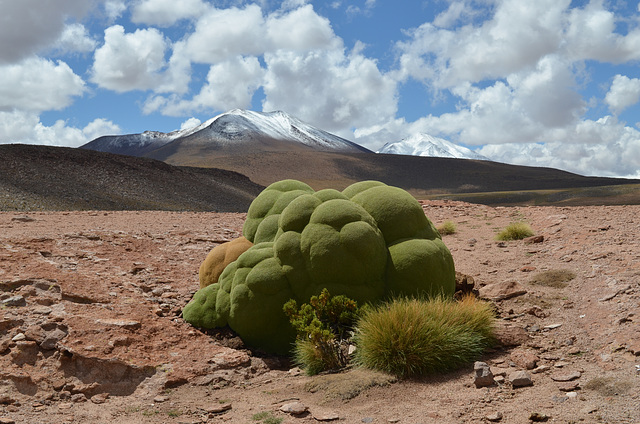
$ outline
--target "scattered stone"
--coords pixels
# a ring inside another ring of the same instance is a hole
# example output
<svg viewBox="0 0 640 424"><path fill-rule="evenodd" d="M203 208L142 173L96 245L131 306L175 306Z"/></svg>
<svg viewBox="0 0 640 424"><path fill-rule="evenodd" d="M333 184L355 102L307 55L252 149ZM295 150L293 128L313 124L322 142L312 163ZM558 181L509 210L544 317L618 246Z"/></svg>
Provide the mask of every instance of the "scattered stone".
<svg viewBox="0 0 640 424"><path fill-rule="evenodd" d="M31 222L35 221L35 219L31 217L27 216L16 216L11 219L11 221L16 222Z"/></svg>
<svg viewBox="0 0 640 424"><path fill-rule="evenodd" d="M550 366L546 365L541 365L531 370L531 373L536 374L545 372L550 370L551 368Z"/></svg>
<svg viewBox="0 0 640 424"><path fill-rule="evenodd" d="M206 412L212 414L219 414L228 411L232 409L232 404L230 403L223 403L211 406L210 406L206 408Z"/></svg>
<svg viewBox="0 0 640 424"><path fill-rule="evenodd" d="M580 389L579 383L577 382L563 382L558 384L558 389L561 391L566 392L570 392L575 391Z"/></svg>
<svg viewBox="0 0 640 424"><path fill-rule="evenodd" d="M539 360L538 356L529 350L521 349L514 349L510 355L510 359L518 366L527 370L531 370L535 368Z"/></svg>
<svg viewBox="0 0 640 424"><path fill-rule="evenodd" d="M15 424L15 420L12 419L7 417L0 417L0 424Z"/></svg>
<svg viewBox="0 0 640 424"><path fill-rule="evenodd" d="M68 402L63 402L65 403L60 403L58 406L59 409L66 410L71 409L73 406L73 404Z"/></svg>
<svg viewBox="0 0 640 424"><path fill-rule="evenodd" d="M489 366L485 362L475 361L474 366L475 375L474 382L476 388L488 387L494 384L494 377L491 371Z"/></svg>
<svg viewBox="0 0 640 424"><path fill-rule="evenodd" d="M102 394L97 394L91 397L90 399L92 403L97 404L104 404L110 395L107 393L100 393Z"/></svg>
<svg viewBox="0 0 640 424"><path fill-rule="evenodd" d="M587 415L598 411L598 407L597 406L589 405L581 410L581 413L586 414L588 414Z"/></svg>
<svg viewBox="0 0 640 424"><path fill-rule="evenodd" d="M571 365L571 363L564 361L559 361L555 363L554 362L554 367L557 368L562 368L566 366Z"/></svg>
<svg viewBox="0 0 640 424"><path fill-rule="evenodd" d="M496 412L491 414L490 414L485 417L488 421L495 422L501 421L503 417L503 414L500 412Z"/></svg>
<svg viewBox="0 0 640 424"><path fill-rule="evenodd" d="M523 239L524 243L527 244L533 244L542 243L544 240L544 236L542 235L536 235L538 236L533 236Z"/></svg>
<svg viewBox="0 0 640 424"><path fill-rule="evenodd" d="M494 334L498 343L503 346L508 347L519 346L523 344L528 342L531 338L525 329L521 327L510 325L512 324L505 324L507 325L498 326L495 330Z"/></svg>
<svg viewBox="0 0 640 424"><path fill-rule="evenodd" d="M294 401L296 402L292 402L284 404L280 407L280 411L294 415L300 415L305 413L308 411L308 407L302 403L298 401Z"/></svg>
<svg viewBox="0 0 640 424"><path fill-rule="evenodd" d="M494 381L496 384L503 385L505 382L506 381L505 376L500 375L496 375L494 378Z"/></svg>
<svg viewBox="0 0 640 424"><path fill-rule="evenodd" d="M14 342L22 341L26 340L26 338L25 334L21 332L21 333L16 334L11 340Z"/></svg>
<svg viewBox="0 0 640 424"><path fill-rule="evenodd" d="M570 373L565 374L553 375L552 374L551 379L557 382L565 382L572 381L581 377L581 373L579 371L575 371Z"/></svg>
<svg viewBox="0 0 640 424"><path fill-rule="evenodd" d="M493 301L498 301L513 298L527 293L526 289L516 281L505 281L503 282L494 283L480 288L479 293L481 298Z"/></svg>
<svg viewBox="0 0 640 424"><path fill-rule="evenodd" d="M530 386L534 384L531 378L530 374L525 371L517 371L510 374L508 378L510 382L514 388Z"/></svg>
<svg viewBox="0 0 640 424"><path fill-rule="evenodd" d="M545 422L549 420L550 416L536 412L534 412L530 414L529 419L530 421L535 422Z"/></svg>
<svg viewBox="0 0 640 424"><path fill-rule="evenodd" d="M26 302L25 298L21 295L16 295L3 300L1 301L2 306L7 307L21 307L26 306Z"/></svg>
<svg viewBox="0 0 640 424"><path fill-rule="evenodd" d="M563 325L560 323L556 323L558 324L553 324L543 327L544 330L552 330L560 327Z"/></svg>
<svg viewBox="0 0 640 424"><path fill-rule="evenodd" d="M317 412L312 412L312 414L313 418L317 421L325 422L339 420L339 415L333 412L319 412L315 411ZM395 419L389 419L388 422L399 422L399 420L397 421L392 421Z"/></svg>
<svg viewBox="0 0 640 424"><path fill-rule="evenodd" d="M83 393L76 393L71 396L71 401L77 403L86 402L87 400L87 398L85 394Z"/></svg>
<svg viewBox="0 0 640 424"><path fill-rule="evenodd" d="M109 326L113 326L128 329L137 329L141 327L141 323L137 321L131 320L109 319L99 319L95 322L105 325Z"/></svg>
<svg viewBox="0 0 640 424"><path fill-rule="evenodd" d="M375 420L371 417L366 417L361 420L361 422L368 424L371 423L375 422L373 421Z"/></svg>
<svg viewBox="0 0 640 424"><path fill-rule="evenodd" d="M566 396L570 399L574 399L577 398L578 394L577 392L573 391L571 392L567 392Z"/></svg>
<svg viewBox="0 0 640 424"><path fill-rule="evenodd" d="M154 403L161 403L165 402L169 400L169 396L165 395L157 395L153 400Z"/></svg>
<svg viewBox="0 0 640 424"><path fill-rule="evenodd" d="M552 401L559 404L564 402L568 400L569 398L565 395L555 395L552 397Z"/></svg>

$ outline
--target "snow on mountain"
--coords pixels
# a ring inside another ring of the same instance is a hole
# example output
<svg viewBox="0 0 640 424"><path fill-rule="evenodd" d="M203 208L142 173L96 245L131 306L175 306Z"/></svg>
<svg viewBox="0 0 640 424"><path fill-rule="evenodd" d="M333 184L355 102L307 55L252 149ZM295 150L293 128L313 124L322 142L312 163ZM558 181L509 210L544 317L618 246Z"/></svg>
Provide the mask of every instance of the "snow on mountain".
<svg viewBox="0 0 640 424"><path fill-rule="evenodd" d="M174 141L190 138L206 142L208 140L221 144L235 144L254 139L266 138L300 143L317 150L334 151L369 152L364 147L310 125L282 111L278 111L265 113L239 109L235 109L228 112L218 115L195 127L166 133L150 131L139 134L101 137L86 144L82 148L118 153L142 155L159 148Z"/></svg>
<svg viewBox="0 0 640 424"><path fill-rule="evenodd" d="M418 133L399 141L385 144L377 153L419 156L428 157L438 157L481 160L489 160L489 159L465 147L457 145L451 142L441 138L434 137L424 133Z"/></svg>

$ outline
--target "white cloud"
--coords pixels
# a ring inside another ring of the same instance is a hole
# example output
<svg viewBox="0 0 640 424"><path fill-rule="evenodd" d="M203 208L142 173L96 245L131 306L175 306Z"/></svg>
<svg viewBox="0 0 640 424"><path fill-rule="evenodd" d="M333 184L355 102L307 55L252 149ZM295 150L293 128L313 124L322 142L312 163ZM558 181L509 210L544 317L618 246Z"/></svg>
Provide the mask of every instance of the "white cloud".
<svg viewBox="0 0 640 424"><path fill-rule="evenodd" d="M618 114L630 106L634 105L640 101L640 79L634 78L629 78L626 76L618 74L614 78L611 86L605 97L605 101L613 113Z"/></svg>
<svg viewBox="0 0 640 424"><path fill-rule="evenodd" d="M92 72L92 81L102 87L119 92L134 90L148 90L158 86L162 81L161 72L166 65L164 56L167 44L161 32L153 28L137 30L133 33L125 33L124 28L118 24L105 29L105 44L96 50Z"/></svg>
<svg viewBox="0 0 640 424"><path fill-rule="evenodd" d="M5 65L0 66L0 111L10 111L14 109L36 112L63 109L72 103L73 97L82 95L85 90L85 83L79 76L75 74L65 62L59 61L57 63L43 58L31 57L17 64Z"/></svg>
<svg viewBox="0 0 640 424"><path fill-rule="evenodd" d="M163 101L158 98L151 98L146 106L150 110L161 108L164 115L180 116L197 111L207 112L224 111L235 108L250 108L253 94L261 84L264 73L257 58L238 56L232 59L211 66L207 76L207 82L192 99L176 101L170 98Z"/></svg>
<svg viewBox="0 0 640 424"><path fill-rule="evenodd" d="M97 42L89 34L85 26L78 23L75 23L66 25L60 37L53 47L61 53L68 53L72 52L85 53L93 51L97 47Z"/></svg>
<svg viewBox="0 0 640 424"><path fill-rule="evenodd" d="M640 166L640 132L621 123L612 117L608 116L595 121L589 120L582 121L572 128L568 128L561 136L561 140L544 143L514 143L498 145L492 144L482 147L478 152L494 160L515 164L551 167L586 175L637 177Z"/></svg>
<svg viewBox="0 0 640 424"><path fill-rule="evenodd" d="M194 117L191 117L182 123L180 127L180 130L190 129L196 127L201 124L201 120L198 119Z"/></svg>
<svg viewBox="0 0 640 424"><path fill-rule="evenodd" d="M48 47L59 38L64 29L64 24L68 17L81 17L91 6L91 2L84 0L62 0L52 1L30 0L0 0L0 50L0 63L15 63L34 54Z"/></svg>
<svg viewBox="0 0 640 424"><path fill-rule="evenodd" d="M107 16L111 22L117 19L126 11L127 7L124 0L107 0L104 4L105 12Z"/></svg>
<svg viewBox="0 0 640 424"><path fill-rule="evenodd" d="M189 36L186 41L186 52L194 62L214 64L239 55L259 55L265 51L265 38L264 21L261 8L257 5L253 4L247 6L243 9L234 8L224 9L213 9L206 13L198 20L194 33Z"/></svg>
<svg viewBox="0 0 640 424"><path fill-rule="evenodd" d="M58 146L78 147L101 135L120 133L120 128L111 122L103 119L96 119L83 128L69 127L62 119L49 126L44 125L37 114L33 113L18 111L4 112L0 111L0 144L12 143L35 144Z"/></svg>
<svg viewBox="0 0 640 424"><path fill-rule="evenodd" d="M640 28L631 29L625 36L616 32L617 19L613 12L604 9L604 1L592 1L586 7L570 9L568 20L569 24L566 34L566 49L575 60L584 60L591 59L606 62L619 63L640 59Z"/></svg>
<svg viewBox="0 0 640 424"><path fill-rule="evenodd" d="M284 110L310 123L343 136L351 136L351 128L372 125L378 122L386 122L394 117L397 110L397 83L379 71L376 62L357 53L346 57L342 50L311 51L303 54L290 51L281 51L265 54L267 70L263 87L266 97L262 108L267 111Z"/></svg>
<svg viewBox="0 0 640 424"><path fill-rule="evenodd" d="M270 15L266 22L266 34L271 45L270 50L284 49L305 51L310 50L335 47L338 41L331 27L329 20L316 14L311 5L306 5L285 14Z"/></svg>
<svg viewBox="0 0 640 424"><path fill-rule="evenodd" d="M140 0L132 7L132 22L165 27L170 26L183 19L188 19L196 17L200 15L207 9L207 5L201 0L183 0L179 1L171 0Z"/></svg>
<svg viewBox="0 0 640 424"><path fill-rule="evenodd" d="M500 78L529 66L534 66L543 57L555 51L560 43L561 39L559 30L563 21L563 12L569 4L569 0L544 0L524 3L518 0L506 0L499 3L493 17L477 26L466 25L454 30L438 28L429 22L408 33L412 36L410 42L398 43L398 47L401 53L402 74L421 80L429 78L428 82L437 88L448 88L465 81L478 82L487 79Z"/></svg>

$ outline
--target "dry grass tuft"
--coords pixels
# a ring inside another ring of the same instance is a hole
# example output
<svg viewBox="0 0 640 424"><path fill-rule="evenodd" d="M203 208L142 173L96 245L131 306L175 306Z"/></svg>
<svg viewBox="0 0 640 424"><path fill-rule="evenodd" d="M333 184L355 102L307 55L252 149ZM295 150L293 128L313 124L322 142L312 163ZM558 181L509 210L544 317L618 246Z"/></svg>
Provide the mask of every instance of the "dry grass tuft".
<svg viewBox="0 0 640 424"><path fill-rule="evenodd" d="M535 235L528 223L522 222L513 222L504 229L497 234L496 239L503 241L519 240Z"/></svg>

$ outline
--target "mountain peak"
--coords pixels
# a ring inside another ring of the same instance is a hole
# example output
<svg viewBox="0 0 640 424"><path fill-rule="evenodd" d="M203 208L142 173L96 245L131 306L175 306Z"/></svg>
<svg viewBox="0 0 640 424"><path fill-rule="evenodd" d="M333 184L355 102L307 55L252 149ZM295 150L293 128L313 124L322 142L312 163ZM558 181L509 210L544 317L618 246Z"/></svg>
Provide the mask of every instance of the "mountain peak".
<svg viewBox="0 0 640 424"><path fill-rule="evenodd" d="M384 145L377 153L406 155L430 157L438 157L482 160L489 160L489 159L465 147L453 143L447 140L429 135L425 133L418 133L396 142L391 142Z"/></svg>

